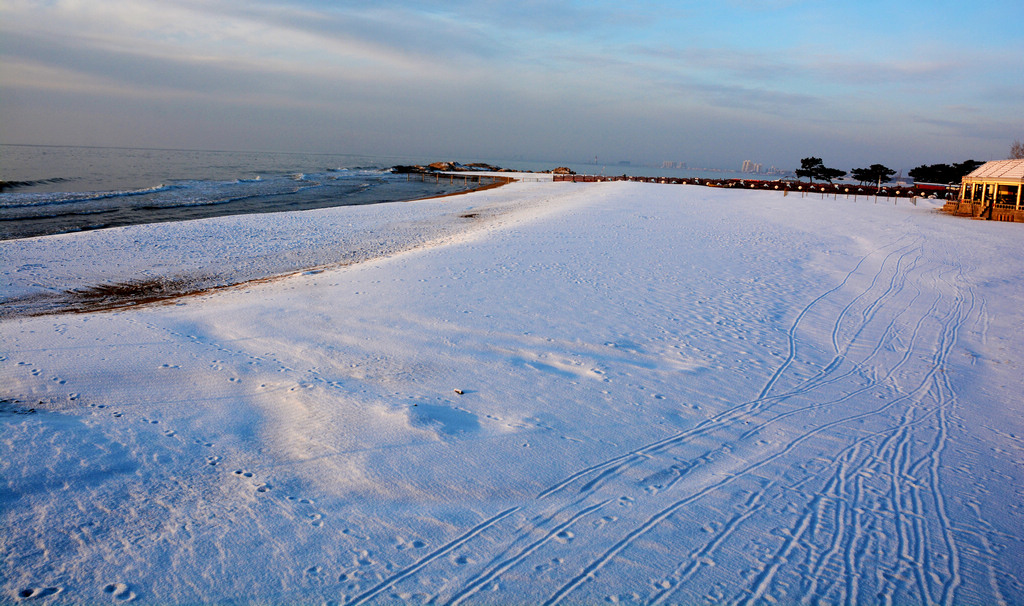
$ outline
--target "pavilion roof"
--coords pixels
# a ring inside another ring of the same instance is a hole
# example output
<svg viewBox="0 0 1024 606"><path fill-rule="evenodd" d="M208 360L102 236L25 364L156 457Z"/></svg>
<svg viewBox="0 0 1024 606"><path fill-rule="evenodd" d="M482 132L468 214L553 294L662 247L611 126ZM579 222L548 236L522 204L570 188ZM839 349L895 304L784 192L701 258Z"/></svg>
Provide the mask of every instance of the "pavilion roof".
<svg viewBox="0 0 1024 606"><path fill-rule="evenodd" d="M1024 181L1024 159L1012 159L1010 160L990 161L977 168L964 178L972 179Z"/></svg>

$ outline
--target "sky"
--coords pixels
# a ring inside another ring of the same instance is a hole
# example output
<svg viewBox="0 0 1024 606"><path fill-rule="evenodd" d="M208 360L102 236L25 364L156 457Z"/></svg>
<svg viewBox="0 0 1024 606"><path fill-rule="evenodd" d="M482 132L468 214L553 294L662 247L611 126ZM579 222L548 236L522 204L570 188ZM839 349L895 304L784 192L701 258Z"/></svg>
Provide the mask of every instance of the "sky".
<svg viewBox="0 0 1024 606"><path fill-rule="evenodd" d="M922 1L732 0L653 2L567 2L459 0L401 2L176 0L3 0L0 4L0 143L77 145L424 156L444 160L508 159L653 163L682 160L692 167L738 168L745 159L792 170L807 155L844 170L876 163L905 170L921 164L1006 158L1012 141L1024 139L1024 42L1018 1Z"/></svg>

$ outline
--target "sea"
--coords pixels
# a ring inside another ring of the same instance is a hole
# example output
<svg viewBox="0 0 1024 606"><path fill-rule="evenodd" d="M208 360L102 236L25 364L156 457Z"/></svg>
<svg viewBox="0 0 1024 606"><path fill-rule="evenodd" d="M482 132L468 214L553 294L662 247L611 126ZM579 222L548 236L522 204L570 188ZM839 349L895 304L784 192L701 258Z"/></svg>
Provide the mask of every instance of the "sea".
<svg viewBox="0 0 1024 606"><path fill-rule="evenodd" d="M481 183L459 179L423 179L390 171L393 166L428 163L437 159L339 154L174 150L14 145L0 145L0 241L137 224L187 220L229 215L279 212L418 199L478 187Z"/></svg>

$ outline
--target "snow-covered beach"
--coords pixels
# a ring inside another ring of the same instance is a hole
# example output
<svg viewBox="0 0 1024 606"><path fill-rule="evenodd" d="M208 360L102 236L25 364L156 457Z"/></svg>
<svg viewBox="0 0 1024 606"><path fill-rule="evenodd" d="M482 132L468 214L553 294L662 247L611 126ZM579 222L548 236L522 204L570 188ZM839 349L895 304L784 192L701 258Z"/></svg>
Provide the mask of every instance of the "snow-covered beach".
<svg viewBox="0 0 1024 606"><path fill-rule="evenodd" d="M515 183L451 198L151 225L1 242L0 425L0 601L43 603L228 603L365 604L783 603L1012 604L1024 602L1024 422L1022 414L1021 226L951 218L928 203L889 202L637 183ZM215 284L256 280L204 296L113 312L29 316L75 288L183 275Z"/></svg>

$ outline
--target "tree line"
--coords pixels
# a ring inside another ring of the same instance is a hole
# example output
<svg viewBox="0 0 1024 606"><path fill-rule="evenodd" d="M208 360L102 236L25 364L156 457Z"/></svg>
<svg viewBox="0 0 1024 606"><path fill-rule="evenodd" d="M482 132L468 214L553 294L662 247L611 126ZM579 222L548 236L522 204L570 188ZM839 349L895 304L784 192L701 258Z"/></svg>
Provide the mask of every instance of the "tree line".
<svg viewBox="0 0 1024 606"><path fill-rule="evenodd" d="M829 183L848 174L862 185L888 182L897 171L880 164L873 164L866 168L857 168L847 171L826 167L821 158L809 157L801 159L801 167L794 172L798 178L818 179ZM917 166L907 174L917 182L948 184L959 184L962 178L983 164L984 162L971 159L959 163L949 164L943 163ZM1010 152L1010 159L1024 159L1024 142L1014 140Z"/></svg>
<svg viewBox="0 0 1024 606"><path fill-rule="evenodd" d="M816 179L830 183L848 174L862 185L887 183L898 172L881 164L873 164L865 168L855 168L848 172L825 166L821 158L810 157L801 159L801 167L795 170L797 178L807 178L811 181ZM976 160L968 160L957 164L944 164L922 165L909 171L908 176L919 182L950 184L959 183L962 178L984 163Z"/></svg>

